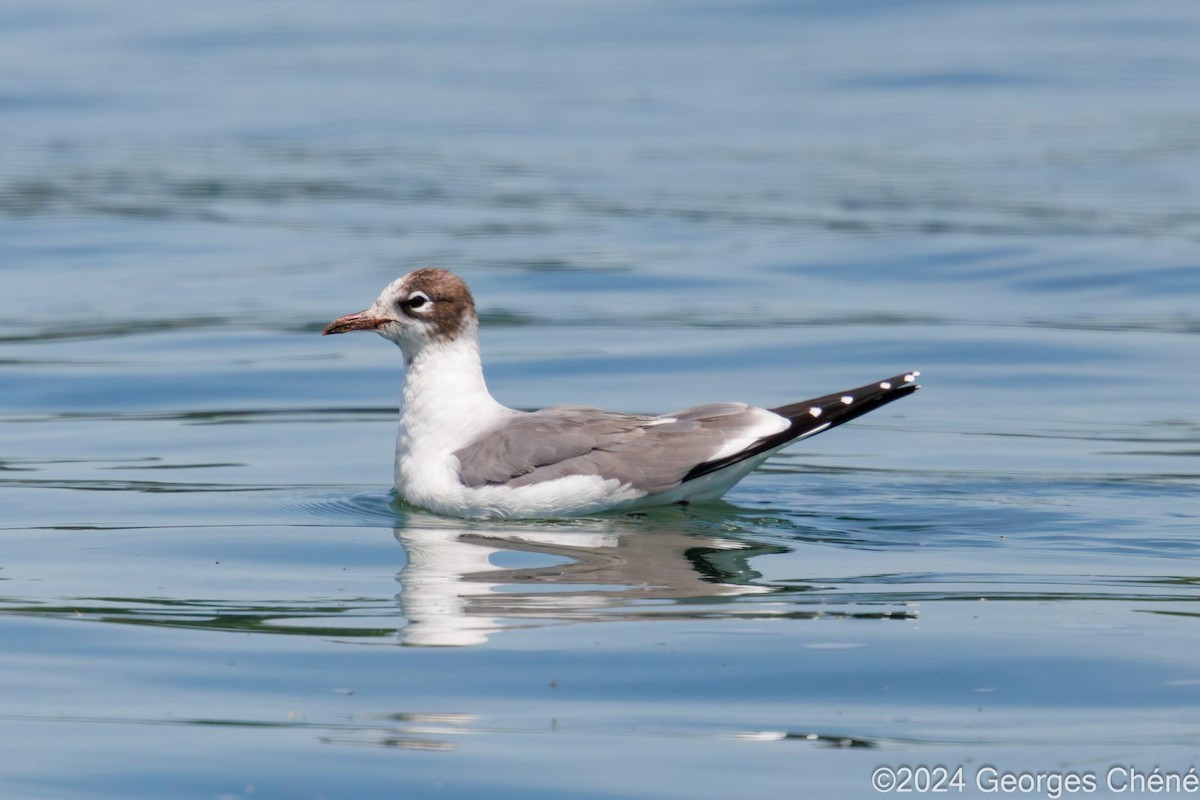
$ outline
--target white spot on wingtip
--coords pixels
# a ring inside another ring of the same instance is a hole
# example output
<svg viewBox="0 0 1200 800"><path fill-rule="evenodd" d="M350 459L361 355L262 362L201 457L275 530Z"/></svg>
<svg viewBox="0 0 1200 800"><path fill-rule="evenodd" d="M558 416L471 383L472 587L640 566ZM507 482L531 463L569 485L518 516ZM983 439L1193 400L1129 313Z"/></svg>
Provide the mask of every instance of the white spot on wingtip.
<svg viewBox="0 0 1200 800"><path fill-rule="evenodd" d="M892 388L892 383L885 381L879 384L879 387L884 390L888 390Z"/></svg>
<svg viewBox="0 0 1200 800"><path fill-rule="evenodd" d="M919 373L910 373L903 376L904 383L910 383L914 381L916 376Z"/></svg>
<svg viewBox="0 0 1200 800"><path fill-rule="evenodd" d="M815 406L814 407L810 407L809 412L813 417L819 417L822 413L822 408Z"/></svg>
<svg viewBox="0 0 1200 800"><path fill-rule="evenodd" d="M853 396L845 395L840 398L841 403L848 405L854 402Z"/></svg>

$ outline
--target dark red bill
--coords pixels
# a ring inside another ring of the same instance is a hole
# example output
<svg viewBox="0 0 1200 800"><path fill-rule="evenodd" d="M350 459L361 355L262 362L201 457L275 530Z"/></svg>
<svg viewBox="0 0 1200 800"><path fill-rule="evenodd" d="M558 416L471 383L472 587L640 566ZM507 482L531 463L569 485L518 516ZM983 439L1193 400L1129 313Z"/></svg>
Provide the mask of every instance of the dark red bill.
<svg viewBox="0 0 1200 800"><path fill-rule="evenodd" d="M322 335L338 334L358 330L374 330L389 322L389 319L365 316L365 312L359 312L340 317L327 325L323 331Z"/></svg>

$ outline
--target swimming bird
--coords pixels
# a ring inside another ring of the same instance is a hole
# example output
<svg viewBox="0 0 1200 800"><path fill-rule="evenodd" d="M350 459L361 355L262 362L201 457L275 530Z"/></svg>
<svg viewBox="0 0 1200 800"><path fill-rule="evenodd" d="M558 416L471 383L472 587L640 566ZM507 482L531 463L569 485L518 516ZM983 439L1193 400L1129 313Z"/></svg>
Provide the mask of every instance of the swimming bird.
<svg viewBox="0 0 1200 800"><path fill-rule="evenodd" d="M339 317L324 328L323 335L370 329L401 348L406 367L395 462L395 488L410 503L444 515L474 518L545 518L571 516L717 498L779 449L844 423L917 390L916 371L853 389L769 409L738 403L712 403L657 416L624 413L568 404L529 412L505 407L491 396L483 376L475 303L464 279L447 270L422 267L390 283L367 310Z"/></svg>

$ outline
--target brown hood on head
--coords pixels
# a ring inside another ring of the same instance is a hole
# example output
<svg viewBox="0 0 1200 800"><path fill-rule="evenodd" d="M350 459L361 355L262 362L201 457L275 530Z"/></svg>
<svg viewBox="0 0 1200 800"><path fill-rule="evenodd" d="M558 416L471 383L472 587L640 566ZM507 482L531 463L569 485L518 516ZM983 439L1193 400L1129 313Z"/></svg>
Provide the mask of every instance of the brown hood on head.
<svg viewBox="0 0 1200 800"><path fill-rule="evenodd" d="M460 333L467 321L475 317L475 307L472 295L465 281L454 273L438 268L421 268L410 273L403 278L401 293L407 296L420 291L432 301L425 314L414 310L403 310L406 315L415 319L423 319L432 323L435 337L445 340L453 339Z"/></svg>
<svg viewBox="0 0 1200 800"><path fill-rule="evenodd" d="M389 285L371 307L363 311L340 317L325 327L323 335L338 334L356 330L373 330L403 347L433 340L449 341L455 339L477 319L472 295L462 278L446 270L434 268L422 268L411 272Z"/></svg>

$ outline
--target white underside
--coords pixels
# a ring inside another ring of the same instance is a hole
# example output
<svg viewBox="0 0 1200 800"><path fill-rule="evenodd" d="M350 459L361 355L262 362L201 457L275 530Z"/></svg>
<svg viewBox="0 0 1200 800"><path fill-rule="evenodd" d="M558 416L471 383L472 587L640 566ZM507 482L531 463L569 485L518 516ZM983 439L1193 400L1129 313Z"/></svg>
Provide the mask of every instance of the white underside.
<svg viewBox="0 0 1200 800"><path fill-rule="evenodd" d="M584 515L623 506L644 497L643 493L615 480L606 480L597 476L574 475L539 484L515 488L499 486L466 487L459 482L457 476L457 459L452 476L443 474L442 479L412 481L396 487L408 502L438 513L471 518L540 518Z"/></svg>
<svg viewBox="0 0 1200 800"><path fill-rule="evenodd" d="M593 476L573 475L534 485L515 488L504 486L466 487L458 480L458 460L451 455L436 465L422 459L419 469L405 470L411 479L400 481L402 458L397 460L397 489L408 502L438 513L468 518L503 518L520 519L579 516L609 511L630 511L682 502L696 502L717 499L774 453L773 450L681 484L672 490L649 495L617 480Z"/></svg>

